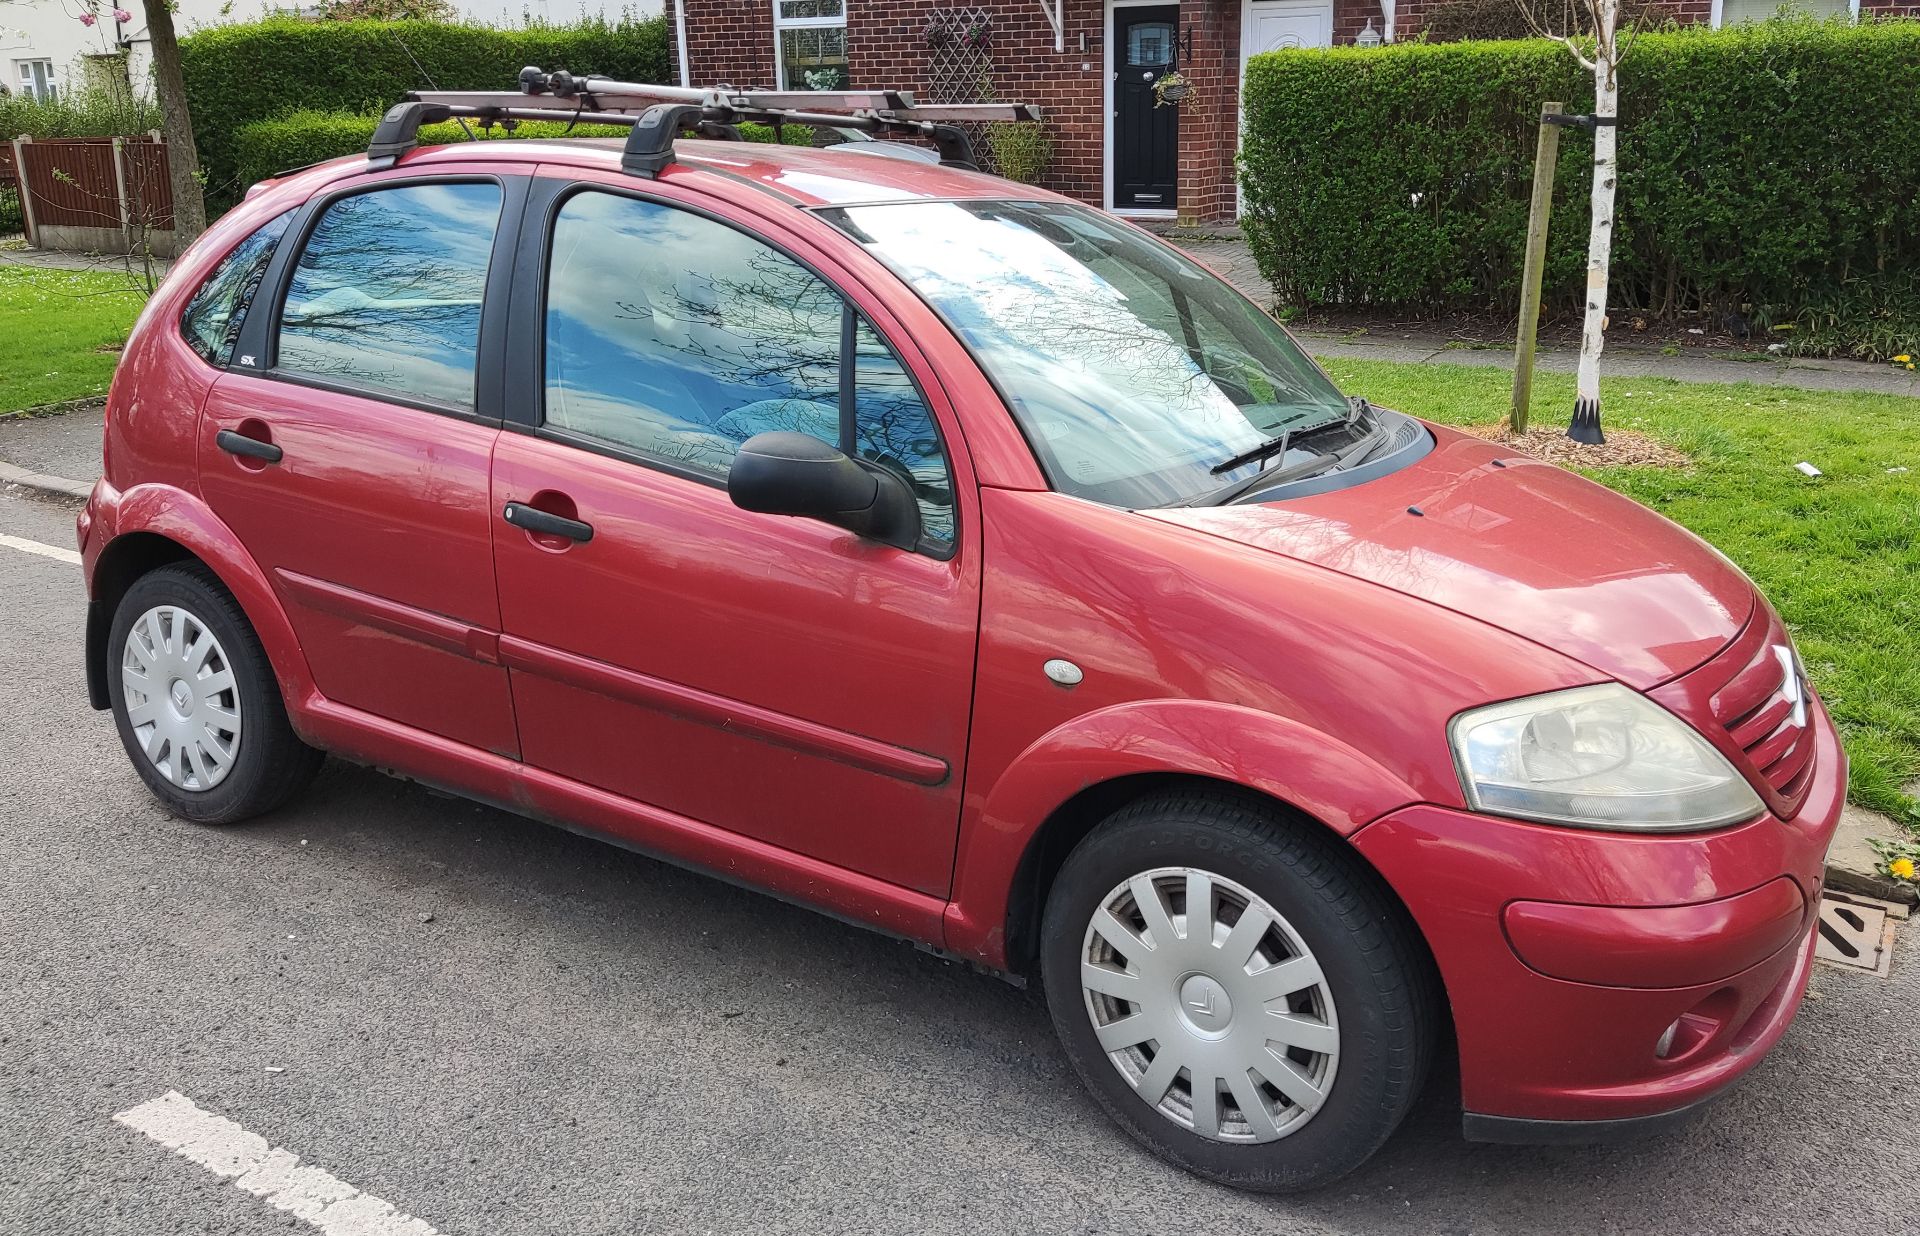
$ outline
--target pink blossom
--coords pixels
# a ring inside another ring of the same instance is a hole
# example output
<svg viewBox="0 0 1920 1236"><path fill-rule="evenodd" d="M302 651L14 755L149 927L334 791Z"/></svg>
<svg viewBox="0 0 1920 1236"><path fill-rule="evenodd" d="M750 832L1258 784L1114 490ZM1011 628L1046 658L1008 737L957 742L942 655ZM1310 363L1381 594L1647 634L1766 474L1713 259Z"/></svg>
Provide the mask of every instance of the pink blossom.
<svg viewBox="0 0 1920 1236"><path fill-rule="evenodd" d="M132 15L128 10L117 8L112 12L116 22L124 24L132 21Z"/></svg>
<svg viewBox="0 0 1920 1236"><path fill-rule="evenodd" d="M89 27L95 26L97 20L94 14L90 12L80 14L78 19L82 25Z"/></svg>

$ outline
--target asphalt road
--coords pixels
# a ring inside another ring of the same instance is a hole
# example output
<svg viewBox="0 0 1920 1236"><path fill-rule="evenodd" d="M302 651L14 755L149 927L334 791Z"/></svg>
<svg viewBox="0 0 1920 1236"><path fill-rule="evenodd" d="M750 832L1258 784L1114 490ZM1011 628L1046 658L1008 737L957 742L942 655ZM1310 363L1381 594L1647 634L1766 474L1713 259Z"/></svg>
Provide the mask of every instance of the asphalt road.
<svg viewBox="0 0 1920 1236"><path fill-rule="evenodd" d="M1038 997L802 910L572 835L335 763L301 804L252 826L212 830L167 819L126 764L108 720L83 702L78 568L0 546L0 1234L144 1235L316 1231L110 1118L171 1089L452 1236L659 1232L1780 1233L1920 1231L1914 1126L1920 1110L1920 964L1898 955L1891 981L1823 969L1789 1037L1743 1086L1688 1131L1628 1149L1519 1149L1463 1144L1444 1077L1376 1162L1325 1192L1283 1200L1240 1195L1162 1167L1105 1123L1056 1050ZM0 494L0 534L70 547L70 511Z"/></svg>

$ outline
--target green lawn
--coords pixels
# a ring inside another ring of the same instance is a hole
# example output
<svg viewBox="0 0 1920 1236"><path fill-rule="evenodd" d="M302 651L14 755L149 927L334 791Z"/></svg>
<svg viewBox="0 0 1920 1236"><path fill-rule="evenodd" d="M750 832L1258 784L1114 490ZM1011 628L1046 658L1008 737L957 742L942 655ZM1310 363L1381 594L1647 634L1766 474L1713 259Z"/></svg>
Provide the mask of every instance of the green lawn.
<svg viewBox="0 0 1920 1236"><path fill-rule="evenodd" d="M105 393L122 345L144 300L125 274L52 270L0 264L0 414Z"/></svg>
<svg viewBox="0 0 1920 1236"><path fill-rule="evenodd" d="M1810 674L1842 728L1852 763L1851 793L1854 800L1920 827L1920 805L1901 789L1920 775L1920 400L1891 396L1821 393L1746 385L1685 384L1652 378L1602 382L1605 425L1639 430L1689 453L1695 462L1687 469L1610 469L1592 475L1692 529L1731 556L1767 593L1793 631ZM1435 421L1464 424L1493 423L1506 413L1512 376L1503 370L1462 366L1330 360L1325 365L1346 390ZM1537 374L1531 415L1536 425L1564 426L1574 398L1571 375ZM1825 475L1809 479L1793 469L1800 460L1813 462Z"/></svg>

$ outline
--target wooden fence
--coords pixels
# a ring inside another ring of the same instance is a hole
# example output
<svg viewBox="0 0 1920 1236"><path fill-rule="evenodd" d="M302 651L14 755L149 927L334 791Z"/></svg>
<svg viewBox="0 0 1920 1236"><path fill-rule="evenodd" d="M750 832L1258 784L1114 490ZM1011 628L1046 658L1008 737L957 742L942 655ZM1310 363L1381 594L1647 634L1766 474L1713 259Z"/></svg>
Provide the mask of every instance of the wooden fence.
<svg viewBox="0 0 1920 1236"><path fill-rule="evenodd" d="M163 256L173 251L172 199L167 149L157 132L141 137L104 137L49 139L15 138L7 149L7 169L20 189L22 215L28 242L36 247L88 252L132 252L149 247Z"/></svg>

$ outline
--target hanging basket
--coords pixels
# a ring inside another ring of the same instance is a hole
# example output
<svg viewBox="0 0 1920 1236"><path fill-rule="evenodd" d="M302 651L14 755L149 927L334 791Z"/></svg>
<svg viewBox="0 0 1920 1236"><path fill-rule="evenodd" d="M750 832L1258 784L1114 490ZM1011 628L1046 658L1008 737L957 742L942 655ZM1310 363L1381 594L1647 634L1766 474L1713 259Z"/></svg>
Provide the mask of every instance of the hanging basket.
<svg viewBox="0 0 1920 1236"><path fill-rule="evenodd" d="M1192 97L1192 84L1181 72L1175 71L1162 75L1152 86L1156 101L1156 107L1167 106L1179 106L1189 101Z"/></svg>

